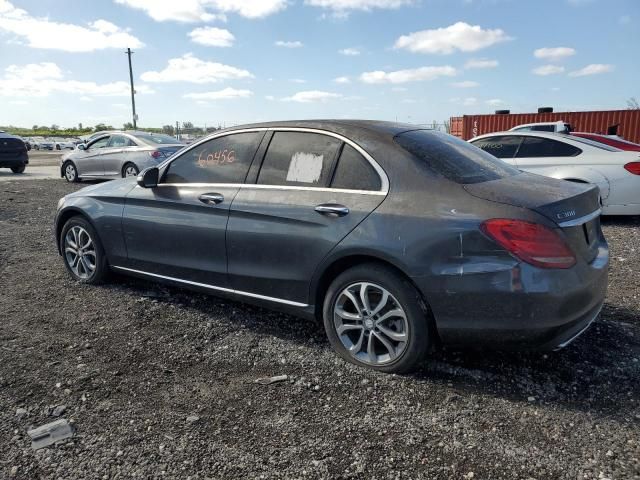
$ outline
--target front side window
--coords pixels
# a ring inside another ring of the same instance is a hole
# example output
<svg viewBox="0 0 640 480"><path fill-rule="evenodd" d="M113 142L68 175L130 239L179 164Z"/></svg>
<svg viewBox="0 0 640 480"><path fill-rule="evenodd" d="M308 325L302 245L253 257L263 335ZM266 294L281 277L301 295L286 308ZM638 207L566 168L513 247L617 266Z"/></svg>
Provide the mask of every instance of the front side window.
<svg viewBox="0 0 640 480"><path fill-rule="evenodd" d="M263 131L231 134L213 139L203 143L179 156L169 166L164 178L164 183L243 183L256 151L263 136Z"/></svg>
<svg viewBox="0 0 640 480"><path fill-rule="evenodd" d="M524 139L517 154L517 158L530 158L553 157L568 157L575 156L581 153L580 149L571 145L551 139L530 136L524 137Z"/></svg>
<svg viewBox="0 0 640 480"><path fill-rule="evenodd" d="M470 143L498 158L505 159L511 159L514 157L519 146L522 138L521 136L494 136L496 137L485 138L477 140L472 140Z"/></svg>
<svg viewBox="0 0 640 480"><path fill-rule="evenodd" d="M370 163L354 148L350 144L345 144L339 159L331 184L332 188L379 191L381 187L381 181L379 175Z"/></svg>
<svg viewBox="0 0 640 480"><path fill-rule="evenodd" d="M113 148L122 147L135 146L131 140L124 136L120 135L112 135L108 145L108 147Z"/></svg>
<svg viewBox="0 0 640 480"><path fill-rule="evenodd" d="M519 170L502 161L467 142L447 134L430 130L413 130L396 135L394 139L397 144L416 158L424 162L430 170L457 183L466 184L476 183L494 180L519 174Z"/></svg>
<svg viewBox="0 0 640 480"><path fill-rule="evenodd" d="M107 137L101 138L91 143L86 147L89 149L95 149L104 148L108 145L110 138L108 135Z"/></svg>
<svg viewBox="0 0 640 480"><path fill-rule="evenodd" d="M328 185L334 159L341 142L336 138L320 134L301 132L276 132L273 136L264 159L258 178L258 184L324 187Z"/></svg>

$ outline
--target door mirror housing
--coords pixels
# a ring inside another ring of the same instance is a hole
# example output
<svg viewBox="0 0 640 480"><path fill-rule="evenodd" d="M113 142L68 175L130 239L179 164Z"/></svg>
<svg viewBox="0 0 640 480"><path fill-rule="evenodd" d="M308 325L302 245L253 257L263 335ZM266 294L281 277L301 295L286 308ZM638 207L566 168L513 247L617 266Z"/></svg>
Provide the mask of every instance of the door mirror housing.
<svg viewBox="0 0 640 480"><path fill-rule="evenodd" d="M82 143L81 143L77 145L77 149L80 150L86 150L86 145Z"/></svg>
<svg viewBox="0 0 640 480"><path fill-rule="evenodd" d="M159 169L156 167L149 167L144 170L138 175L137 180L137 184L144 188L154 188L158 185L159 177Z"/></svg>

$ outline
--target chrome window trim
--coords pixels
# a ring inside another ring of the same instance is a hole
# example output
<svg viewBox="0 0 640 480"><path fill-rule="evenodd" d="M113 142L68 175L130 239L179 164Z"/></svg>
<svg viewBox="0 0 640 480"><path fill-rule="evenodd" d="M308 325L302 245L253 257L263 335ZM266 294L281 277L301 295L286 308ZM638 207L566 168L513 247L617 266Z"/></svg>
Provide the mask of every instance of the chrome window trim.
<svg viewBox="0 0 640 480"><path fill-rule="evenodd" d="M389 188L389 179L384 170L370 154L357 144L345 136L329 131L316 128L298 127L256 127L222 132L210 135L198 141L179 151L176 157L165 160L158 168L164 169L172 162L178 159L192 149L197 147L206 142L223 136L242 133L261 132L286 132L290 131L294 132L313 133L334 137L348 144L358 151L371 165L380 177L381 183L380 190L371 190L366 192L376 194L388 194ZM303 189L313 189L321 191L339 191L345 189L334 189L327 187L309 187L299 186ZM294 186L264 185L264 187L273 188L277 188L281 187L295 189ZM347 190L350 192L365 192L361 190ZM245 184L243 185L257 186L257 184Z"/></svg>
<svg viewBox="0 0 640 480"><path fill-rule="evenodd" d="M112 268L124 271L152 277L200 287L222 292L235 294L249 297L288 305L298 307L308 307L308 304L272 297L257 294L243 291L216 286L177 278L143 271L119 266L111 265Z"/></svg>
<svg viewBox="0 0 640 480"><path fill-rule="evenodd" d="M559 226L563 228L576 226L581 225L601 215L602 210L599 208L591 213L582 217L558 223Z"/></svg>
<svg viewBox="0 0 640 480"><path fill-rule="evenodd" d="M237 188L244 190L251 189L274 190L287 190L308 191L329 192L368 195L385 196L387 193L380 191L357 190L322 187L306 187L302 186L249 184L227 183L173 183L169 184L158 184L157 187L197 188L209 187L218 188L216 187Z"/></svg>

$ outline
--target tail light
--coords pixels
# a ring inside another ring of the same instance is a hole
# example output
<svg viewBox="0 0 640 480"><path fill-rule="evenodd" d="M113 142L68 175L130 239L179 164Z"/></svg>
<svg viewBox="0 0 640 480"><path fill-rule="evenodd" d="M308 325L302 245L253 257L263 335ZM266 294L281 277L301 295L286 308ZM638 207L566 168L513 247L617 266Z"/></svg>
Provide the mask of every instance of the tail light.
<svg viewBox="0 0 640 480"><path fill-rule="evenodd" d="M155 151L149 152L149 155L155 159L162 158L164 157L164 155L161 151L157 150L153 150Z"/></svg>
<svg viewBox="0 0 640 480"><path fill-rule="evenodd" d="M511 219L491 219L482 223L480 229L488 236L494 240L513 255L525 262L541 268L557 268L564 269L572 267L576 262L576 258L573 252L556 231L539 224Z"/></svg>
<svg viewBox="0 0 640 480"><path fill-rule="evenodd" d="M640 162L631 162L624 165L624 168L631 173L635 175L640 175Z"/></svg>

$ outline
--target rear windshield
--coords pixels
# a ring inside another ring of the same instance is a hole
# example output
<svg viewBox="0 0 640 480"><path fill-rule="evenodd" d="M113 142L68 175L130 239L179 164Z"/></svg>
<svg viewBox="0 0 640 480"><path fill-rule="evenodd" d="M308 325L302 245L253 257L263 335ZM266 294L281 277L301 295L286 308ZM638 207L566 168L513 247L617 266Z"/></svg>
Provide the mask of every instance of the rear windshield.
<svg viewBox="0 0 640 480"><path fill-rule="evenodd" d="M591 146L597 148L605 150L612 152L616 152L620 151L620 149L610 146L606 144L589 139L572 135L562 135L563 137L573 141Z"/></svg>
<svg viewBox="0 0 640 480"><path fill-rule="evenodd" d="M133 133L132 135L137 138L149 144L178 144L182 143L175 138L167 135L162 134L140 133Z"/></svg>
<svg viewBox="0 0 640 480"><path fill-rule="evenodd" d="M397 135L394 139L398 145L419 159L424 160L432 170L457 183L464 184L478 183L516 175L521 172L517 169L481 149L450 135L430 130L414 130Z"/></svg>

